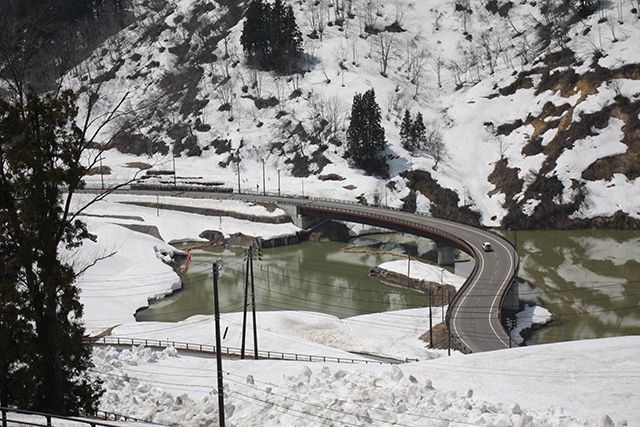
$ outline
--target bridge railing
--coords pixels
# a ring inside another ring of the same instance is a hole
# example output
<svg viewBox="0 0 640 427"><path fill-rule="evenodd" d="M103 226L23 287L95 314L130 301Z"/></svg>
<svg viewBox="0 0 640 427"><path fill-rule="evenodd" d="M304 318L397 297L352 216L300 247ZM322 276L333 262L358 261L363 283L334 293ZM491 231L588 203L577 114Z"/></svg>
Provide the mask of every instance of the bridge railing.
<svg viewBox="0 0 640 427"><path fill-rule="evenodd" d="M215 345L183 342L170 340L161 340L142 338L137 338L106 336L105 337L93 338L88 340L92 344L97 345L138 346L142 345L146 347L159 348L164 348L171 347L182 350L199 353L212 354L216 354L216 349ZM328 362L352 364L370 364L383 365L388 363L376 360L362 359L343 357L303 354L265 350L258 350L258 358L263 359L294 361L319 362ZM220 350L223 355L232 356L241 356L241 348L220 346ZM245 358L254 358L254 350L252 349L245 349Z"/></svg>

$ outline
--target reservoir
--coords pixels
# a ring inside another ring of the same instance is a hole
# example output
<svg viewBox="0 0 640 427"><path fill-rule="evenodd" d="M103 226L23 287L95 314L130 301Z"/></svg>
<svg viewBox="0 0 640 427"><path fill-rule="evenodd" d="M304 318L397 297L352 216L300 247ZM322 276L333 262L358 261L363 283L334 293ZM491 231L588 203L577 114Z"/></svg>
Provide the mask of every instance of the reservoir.
<svg viewBox="0 0 640 427"><path fill-rule="evenodd" d="M532 344L614 336L640 334L640 233L636 231L610 230L571 230L567 231L524 231L504 233L512 242L516 243L520 257L519 277L527 282L520 290L521 298L536 300L553 314L557 321L553 327L540 329L527 343Z"/></svg>
<svg viewBox="0 0 640 427"><path fill-rule="evenodd" d="M517 246L520 257L521 299L537 303L548 309L556 320L553 326L536 331L526 344L532 344L623 335L640 334L640 232L612 230L573 230L569 231L534 231L504 232L505 236ZM262 260L253 262L257 309L262 311L283 310L301 310L322 312L343 318L367 313L427 306L427 297L422 293L399 286L390 285L368 275L369 267L402 257L371 252L407 253L428 259L427 252L435 247L430 240L399 233L391 233L361 237L346 244L334 242L306 242L296 245L262 250ZM243 306L243 289L244 271L243 250L227 250L222 251L194 250L188 273L183 276L184 290L151 304L150 308L139 312L136 317L140 321L158 320L178 321L195 314L213 314L211 263L220 257L224 266L221 282L221 311L226 312L241 311ZM466 277L474 265L466 254L459 254L459 262L449 270ZM369 245L366 252L345 252L344 248L351 245L362 246Z"/></svg>
<svg viewBox="0 0 640 427"><path fill-rule="evenodd" d="M343 318L363 314L428 306L426 294L405 287L387 284L377 278L369 277L369 268L387 261L407 258L392 255L409 253L414 257L424 254L435 247L430 240L397 233L372 235L355 239L348 243L328 242L304 242L299 244L262 250L262 259L254 261L254 279L257 311L297 310L321 312ZM166 298L152 303L149 309L139 311L135 318L140 321L179 321L192 315L213 313L212 276L212 262L220 258L223 265L223 273L220 283L220 303L222 312L237 312L243 309L245 266L242 249L220 251L206 250L193 250L188 272L182 276L184 289ZM465 254L461 254L468 261L458 264L458 274L467 275L474 263ZM354 246L353 251L344 252L345 248Z"/></svg>

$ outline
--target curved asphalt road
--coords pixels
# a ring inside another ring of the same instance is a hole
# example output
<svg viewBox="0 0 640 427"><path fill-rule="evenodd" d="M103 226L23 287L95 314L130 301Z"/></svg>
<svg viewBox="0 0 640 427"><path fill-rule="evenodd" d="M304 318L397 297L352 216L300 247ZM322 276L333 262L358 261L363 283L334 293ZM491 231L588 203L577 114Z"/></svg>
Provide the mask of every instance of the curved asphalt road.
<svg viewBox="0 0 640 427"><path fill-rule="evenodd" d="M228 193L152 191L148 190L122 190L118 192L133 194L159 194L195 198L228 199L296 206L305 215L347 220L381 226L422 236L443 239L471 255L476 260L474 269L452 302L447 313L451 333L458 339L472 352L488 351L509 348L509 338L500 321L501 303L517 273L518 267L518 255L512 245L502 237L482 229L450 221L392 209L353 204L343 201ZM483 252L482 242L490 242L494 250L490 252Z"/></svg>

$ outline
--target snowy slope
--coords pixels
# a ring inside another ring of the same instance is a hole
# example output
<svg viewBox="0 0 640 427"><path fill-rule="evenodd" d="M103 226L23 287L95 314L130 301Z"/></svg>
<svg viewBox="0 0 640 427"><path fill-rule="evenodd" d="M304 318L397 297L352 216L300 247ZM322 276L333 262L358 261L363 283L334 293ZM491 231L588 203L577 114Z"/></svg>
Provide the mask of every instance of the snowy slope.
<svg viewBox="0 0 640 427"><path fill-rule="evenodd" d="M225 411L228 422L234 425L395 425L457 425L588 426L638 424L640 419L636 403L638 399L638 367L637 354L640 344L638 337L615 338L547 345L440 359L396 366L379 366L267 361L223 361L225 388ZM112 349L94 351L95 374L104 380L108 391L102 399L102 408L162 422L183 425L211 425L217 421L217 398L215 394L215 360L181 355L171 348L159 353L142 347L120 352Z"/></svg>
<svg viewBox="0 0 640 427"><path fill-rule="evenodd" d="M237 168L233 160L238 158L242 190L259 190L262 186L262 168L264 163L267 190L275 193L280 169L282 191L353 200L361 195L371 202L383 195L389 205L401 206L405 197L418 196L418 209L433 210L432 202L445 203L430 190L416 186L401 175L408 170L427 170L441 187L455 190L446 203L479 211L483 224L497 225L508 216L509 225L536 226L539 217L557 209L559 215L577 220L611 215L618 211L632 218L640 218L639 195L638 169L628 161L638 152L637 137L639 81L637 43L640 39L640 23L629 2L622 2L619 15L615 3L602 3L600 10L580 21L567 24L568 40L543 42L536 36L543 22L562 23L570 19L542 14L542 3L489 2L485 4L457 0L351 1L353 18L337 26L331 1L292 1L307 53L301 73L287 77L246 67L239 42L243 2L192 0L174 0L153 4L135 0L133 9L138 21L113 37L83 65L67 76L67 85L77 87L92 81L100 90L104 112L126 95L124 109L143 113L142 123L133 120L118 146L129 155L112 148L104 157L112 172L106 178L108 184L132 176L141 162L162 170L172 170L172 152L176 153L177 176L184 181L220 181L237 188ZM390 177L386 182L353 169L343 158L346 121L353 95L375 87L389 144ZM448 154L434 171L434 160L424 153L411 154L401 147L398 132L399 118L405 108L423 113L429 128L441 128ZM386 77L381 75L376 46L380 36L394 39ZM380 30L398 20L404 32L373 35L364 31L365 23ZM324 18L322 40L307 37L313 30L319 10ZM338 132L332 137L320 123L333 111ZM275 99L277 106L257 108L254 99ZM597 128L580 132L579 122L592 121ZM537 191L549 180L554 180L553 190ZM331 173L345 180L320 180ZM232 110L219 108L228 103Z"/></svg>

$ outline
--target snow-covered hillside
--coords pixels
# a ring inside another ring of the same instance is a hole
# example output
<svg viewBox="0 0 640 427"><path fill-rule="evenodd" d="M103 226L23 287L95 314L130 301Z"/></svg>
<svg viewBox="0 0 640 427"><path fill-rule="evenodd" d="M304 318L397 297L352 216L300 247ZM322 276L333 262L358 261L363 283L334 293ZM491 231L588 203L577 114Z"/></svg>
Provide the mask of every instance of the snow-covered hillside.
<svg viewBox="0 0 640 427"><path fill-rule="evenodd" d="M242 190L260 190L264 160L267 191L276 191L279 169L283 187L292 192L356 200L361 195L370 203L384 199L389 204L455 216L456 208L466 206L480 213L479 219L486 225L544 226L541 218L553 218L557 227L588 219L616 215L611 221L591 221L598 226L633 226L639 217L640 186L637 167L640 80L639 56L640 16L631 1L602 2L596 12L582 19L559 2L469 2L462 0L335 1L349 10L342 22L339 10L330 0L291 2L304 38L305 58L298 73L284 76L248 68L239 41L246 2L198 0L132 1L137 21L111 38L67 78L67 86L99 89L104 111L126 97L122 109L138 112L138 119L124 117L116 126L127 125L106 155L107 182L117 182L146 164L162 170L172 170L172 153L176 154L177 175L186 181L219 181L236 188L238 159ZM344 161L345 133L352 96L374 87L386 130L390 171L389 180L367 176ZM405 108L423 114L429 129L441 129L447 154L435 170L433 158L422 152L411 154L400 145L399 120ZM386 77L381 74L380 43L390 46Z"/></svg>
<svg viewBox="0 0 640 427"><path fill-rule="evenodd" d="M223 361L225 388L225 413L228 425L290 426L329 425L415 426L419 425L448 426L484 425L501 426L596 426L637 425L640 419L636 406L638 395L637 363L638 336L557 344L454 357L400 365L360 365L274 361L228 360ZM135 346L129 350L99 349L94 352L95 375L103 379L108 390L102 398L102 408L173 425L215 425L218 417L215 391L216 371L214 359L181 355L172 347L162 352Z"/></svg>

